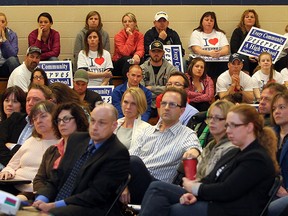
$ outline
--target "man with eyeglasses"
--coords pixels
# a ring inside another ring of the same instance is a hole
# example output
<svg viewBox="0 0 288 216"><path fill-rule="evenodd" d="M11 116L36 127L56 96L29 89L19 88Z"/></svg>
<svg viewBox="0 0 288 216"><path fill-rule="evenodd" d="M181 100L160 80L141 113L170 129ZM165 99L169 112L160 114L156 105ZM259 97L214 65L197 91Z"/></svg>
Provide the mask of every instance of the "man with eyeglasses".
<svg viewBox="0 0 288 216"><path fill-rule="evenodd" d="M141 117L142 120L147 122L149 120L151 112L152 95L151 91L147 89L147 88L140 84L143 78L142 69L139 65L134 65L130 66L129 70L126 75L127 75L127 81L126 81L122 84L118 86L113 90L112 97L112 104L114 105L118 112L118 118L120 118L124 117L121 106L121 100L124 93L127 89L127 88L134 87L138 87L142 89L146 97L147 105L147 109L146 111Z"/></svg>
<svg viewBox="0 0 288 216"><path fill-rule="evenodd" d="M166 88L174 87L179 88L185 90L189 87L189 81L186 75L183 73L179 71L176 71L171 74L166 84ZM199 112L199 111L188 103L188 100L186 106L185 110L180 117L179 120L183 125L187 125L187 124L192 116ZM156 105L158 113L159 115L160 113L160 105L163 95L164 94L161 94L157 96L156 101Z"/></svg>
<svg viewBox="0 0 288 216"><path fill-rule="evenodd" d="M129 190L125 190L120 199L123 203L130 203L128 202L139 204L141 202L145 192L152 181L159 180L171 183L176 175L178 167L185 153L185 157L196 157L200 154L201 150L200 144L195 132L191 129L181 124L179 118L184 111L187 103L187 93L182 89L171 87L172 88L167 88L163 94L160 110L160 114L161 120L156 125L144 129L142 133L137 137L135 144L130 147L129 152L131 156L130 159L131 182L128 186Z"/></svg>
<svg viewBox="0 0 288 216"><path fill-rule="evenodd" d="M30 80L31 76L32 73L39 63L40 61L41 50L38 47L32 46L27 49L26 56L24 61L21 65L14 69L10 76L8 80L7 87L7 88L16 85L20 87L26 93L31 82Z"/></svg>
<svg viewBox="0 0 288 216"><path fill-rule="evenodd" d="M264 119L264 125L267 126L271 126L270 114L271 112L271 104L274 97L277 93L280 93L286 91L287 89L285 86L278 83L268 83L268 84L264 86L263 90L260 96L260 100L258 110L259 113L263 115Z"/></svg>
<svg viewBox="0 0 288 216"><path fill-rule="evenodd" d="M143 64L139 66L142 68L144 77L143 81L140 83L142 84L148 89L152 92L152 102L151 106L152 110L151 113L151 117L156 117L157 115L157 111L156 107L155 102L157 95L161 94L165 89L165 86L171 73L176 72L177 70L173 65L163 58L164 54L164 50L163 45L160 41L156 40L150 44L149 48L149 52L150 58L143 63Z"/></svg>

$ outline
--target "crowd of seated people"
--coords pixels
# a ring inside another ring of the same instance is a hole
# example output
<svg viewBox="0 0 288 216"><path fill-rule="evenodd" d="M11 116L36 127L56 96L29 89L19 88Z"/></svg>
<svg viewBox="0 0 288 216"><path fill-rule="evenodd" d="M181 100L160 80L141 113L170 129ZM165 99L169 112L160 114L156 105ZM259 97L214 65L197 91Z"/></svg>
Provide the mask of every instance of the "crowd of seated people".
<svg viewBox="0 0 288 216"><path fill-rule="evenodd" d="M260 27L257 13L253 10L246 10L242 15L240 23L233 33L230 46L224 31L217 24L216 14L210 11L203 13L198 27L192 31L188 49L194 54L186 70L181 72L164 58L164 45L181 45L183 57L185 53L178 33L170 28L168 14L163 11L157 12L154 18L154 26L144 34L139 31L135 14L128 12L122 16L123 28L114 36L115 50L111 58L108 32L104 31L100 14L94 10L87 14L85 26L77 35L74 48L74 63L73 88L61 82L50 83L44 70L37 67L41 60L57 61L60 53L60 33L51 28L53 23L52 16L46 12L40 14L37 19L39 27L28 35L29 44L24 62L8 73L9 81L1 102L0 145L0 179L23 179L33 181L28 185L20 185L2 188L24 200L30 200L37 209L57 215L69 215L73 213L104 214L112 203L117 187L131 174L130 182L119 199L123 204L134 203L144 205L139 215L154 214L186 215L191 211L197 215L233 214L244 205L246 210L258 214L268 199L268 192L276 175L281 173L284 180L277 194L279 198L272 203L269 214L280 215L288 204L286 163L288 159L285 152L288 148L286 128L287 90L285 86L285 67L280 73L273 68L271 53L264 52L256 58L249 58L236 52L252 26ZM171 186L182 158L198 157L196 182L183 178L183 188ZM114 89L111 104L103 102L99 94L89 89L90 86L110 85L114 74L124 76L125 82ZM7 41L17 38L7 26L7 17L0 13L4 25L0 27L0 35L4 41L0 42L0 71L6 60L4 46ZM217 57L230 56L219 74L200 56ZM197 134L197 128L191 129L188 122L199 112L205 116L204 130ZM242 174L242 167L248 167L249 176ZM244 104L260 103L258 109ZM242 186L234 190L225 189L237 184ZM256 157L260 158L257 167L252 163ZM258 63L254 74L249 73L254 65ZM236 105L227 101L237 99ZM250 208L253 202L258 206L254 209ZM274 126L275 131L264 128ZM156 123L150 123L155 116ZM228 193L217 195L224 190ZM206 139L209 134L213 140ZM198 214L199 209L206 210ZM115 212L120 211L116 205Z"/></svg>

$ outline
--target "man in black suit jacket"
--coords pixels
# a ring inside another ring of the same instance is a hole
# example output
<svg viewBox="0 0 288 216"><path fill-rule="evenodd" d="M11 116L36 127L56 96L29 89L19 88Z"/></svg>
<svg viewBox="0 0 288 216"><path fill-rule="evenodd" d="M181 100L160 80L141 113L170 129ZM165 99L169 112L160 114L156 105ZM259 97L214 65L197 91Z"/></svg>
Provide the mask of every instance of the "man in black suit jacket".
<svg viewBox="0 0 288 216"><path fill-rule="evenodd" d="M113 133L117 126L117 111L112 104L104 103L98 106L91 112L91 116L89 128L89 133L76 133L70 136L68 140L66 150L63 158L59 166L58 170L54 170L53 176L46 186L37 191L38 196L33 206L45 211L49 212L56 216L59 215L104 215L115 198L115 192L120 184L127 178L129 169L129 154L127 149L118 139ZM73 168L76 162L87 150L89 144L95 146L96 150L83 165L80 169L77 176L70 196L59 201L54 202L57 195L65 183Z"/></svg>

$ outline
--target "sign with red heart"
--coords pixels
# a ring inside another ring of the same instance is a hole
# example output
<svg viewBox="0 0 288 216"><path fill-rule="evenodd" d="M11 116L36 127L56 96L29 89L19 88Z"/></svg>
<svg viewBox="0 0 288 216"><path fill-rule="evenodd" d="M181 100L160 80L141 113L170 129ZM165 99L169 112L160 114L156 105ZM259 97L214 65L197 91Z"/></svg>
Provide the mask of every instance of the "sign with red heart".
<svg viewBox="0 0 288 216"><path fill-rule="evenodd" d="M213 45L216 45L218 42L218 38L212 38L214 39L209 39L208 42Z"/></svg>
<svg viewBox="0 0 288 216"><path fill-rule="evenodd" d="M102 65L103 61L104 63L104 58L102 57L98 58L95 58L94 60L96 64L101 65Z"/></svg>

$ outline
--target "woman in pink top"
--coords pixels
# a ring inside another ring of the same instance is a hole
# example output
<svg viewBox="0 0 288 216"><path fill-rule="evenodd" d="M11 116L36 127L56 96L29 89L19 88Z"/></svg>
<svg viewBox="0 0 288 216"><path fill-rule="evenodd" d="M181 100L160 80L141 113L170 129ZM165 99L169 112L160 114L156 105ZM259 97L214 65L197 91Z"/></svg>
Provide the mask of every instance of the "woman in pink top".
<svg viewBox="0 0 288 216"><path fill-rule="evenodd" d="M123 29L115 35L114 40L114 48L115 46L114 53L113 58L112 58L114 66L113 75L122 75L126 78L126 73L128 72L130 64L139 64L143 58L144 54L144 36L141 32L140 34L137 24L136 16L132 13L128 12L122 18Z"/></svg>
<svg viewBox="0 0 288 216"><path fill-rule="evenodd" d="M189 103L193 106L200 111L206 111L209 107L214 97L214 85L213 81L206 73L206 66L205 62L202 58L198 57L192 60L188 68L187 72L187 76L190 81L190 84L188 90L188 95Z"/></svg>
<svg viewBox="0 0 288 216"><path fill-rule="evenodd" d="M46 60L54 61L57 60L60 53L60 34L56 30L52 29L51 28L53 24L53 20L51 15L49 13L45 12L39 15L37 20L39 25L38 29L33 30L30 34L29 33L28 40L29 46L35 46L41 49L41 61Z"/></svg>

